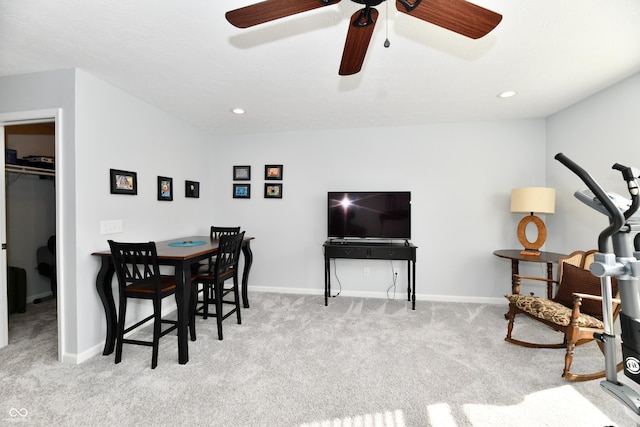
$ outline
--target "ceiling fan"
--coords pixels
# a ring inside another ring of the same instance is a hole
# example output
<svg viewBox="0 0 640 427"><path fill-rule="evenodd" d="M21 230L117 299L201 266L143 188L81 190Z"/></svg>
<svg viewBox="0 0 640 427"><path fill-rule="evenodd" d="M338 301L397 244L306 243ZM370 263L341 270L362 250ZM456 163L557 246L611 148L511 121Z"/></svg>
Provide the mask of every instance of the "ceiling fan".
<svg viewBox="0 0 640 427"><path fill-rule="evenodd" d="M502 15L463 0L396 0L396 7L399 11L473 39L477 39L489 33L501 22ZM350 0L366 6L352 15L346 39L338 75L350 75L360 72L379 12L374 7L386 0ZM245 28L315 9L335 4L341 0L266 0L258 3L227 12L226 19L233 25L240 28Z"/></svg>

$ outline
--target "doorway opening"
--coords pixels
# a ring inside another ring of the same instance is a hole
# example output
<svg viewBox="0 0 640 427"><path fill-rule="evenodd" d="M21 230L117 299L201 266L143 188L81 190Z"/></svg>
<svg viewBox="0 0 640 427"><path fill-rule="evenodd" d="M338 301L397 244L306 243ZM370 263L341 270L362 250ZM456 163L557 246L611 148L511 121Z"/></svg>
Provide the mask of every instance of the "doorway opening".
<svg viewBox="0 0 640 427"><path fill-rule="evenodd" d="M48 312L48 322L53 324L47 333L51 335L55 330L57 349L57 360L62 361L63 347L62 320L63 307L58 267L62 254L57 249L62 246L56 235L59 228L59 192L56 186L59 180L56 174L55 159L60 147L60 109L0 114L0 139L5 148L5 157L0 163L6 171L1 177L0 216L0 238L2 245L0 260L0 347L11 344L9 334L17 338L25 335L11 329L10 324L23 325L30 314L36 315L41 318L43 310ZM10 278L16 271L20 272L20 279Z"/></svg>

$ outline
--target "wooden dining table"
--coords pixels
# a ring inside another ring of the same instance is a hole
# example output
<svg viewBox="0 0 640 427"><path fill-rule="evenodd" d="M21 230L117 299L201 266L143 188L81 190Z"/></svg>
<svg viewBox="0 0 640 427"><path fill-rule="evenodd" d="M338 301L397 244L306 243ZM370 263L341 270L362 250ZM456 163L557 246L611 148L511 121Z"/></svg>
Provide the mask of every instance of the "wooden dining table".
<svg viewBox="0 0 640 427"><path fill-rule="evenodd" d="M190 236L155 242L159 265L168 266L173 266L177 288L176 293L178 332L178 342L179 364L185 364L189 361L188 350L188 327L189 307L191 291L191 266L215 255L218 251L219 239L210 239L210 236ZM96 278L96 287L105 311L106 323L106 337L103 355L108 355L113 353L115 347L117 326L117 318L115 302L112 287L112 279L115 271L111 257L111 252L108 250L91 253L101 259L101 266ZM249 273L253 259L250 242L254 237L244 237L242 247L244 262L241 284L242 299L244 308L249 308L248 294L247 289Z"/></svg>

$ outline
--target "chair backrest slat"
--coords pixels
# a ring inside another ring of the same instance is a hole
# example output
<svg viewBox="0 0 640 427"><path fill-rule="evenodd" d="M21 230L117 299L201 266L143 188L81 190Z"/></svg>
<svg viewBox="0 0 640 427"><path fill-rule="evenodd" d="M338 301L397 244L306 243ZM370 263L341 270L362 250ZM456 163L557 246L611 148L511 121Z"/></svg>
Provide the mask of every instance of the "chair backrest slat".
<svg viewBox="0 0 640 427"><path fill-rule="evenodd" d="M224 235L220 237L219 245L215 263L215 274L219 276L232 269L237 266L245 232L229 235Z"/></svg>
<svg viewBox="0 0 640 427"><path fill-rule="evenodd" d="M210 233L210 238L213 239L219 239L221 236L237 234L240 232L241 227L225 227L211 226Z"/></svg>
<svg viewBox="0 0 640 427"><path fill-rule="evenodd" d="M139 243L126 243L116 242L109 240L113 261L120 288L123 289L129 285L142 282L149 283L153 283L157 292L160 292L161 284L159 266L157 260L157 254L155 242Z"/></svg>

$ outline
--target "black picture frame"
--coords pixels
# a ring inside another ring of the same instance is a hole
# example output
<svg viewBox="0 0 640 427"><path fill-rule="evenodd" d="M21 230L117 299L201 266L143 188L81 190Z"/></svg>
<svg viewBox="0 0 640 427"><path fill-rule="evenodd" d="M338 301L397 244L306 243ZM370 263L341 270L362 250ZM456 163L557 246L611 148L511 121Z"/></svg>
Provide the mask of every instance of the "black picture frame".
<svg viewBox="0 0 640 427"><path fill-rule="evenodd" d="M239 181L250 180L251 178L251 166L246 165L244 166L233 166L233 180L235 181Z"/></svg>
<svg viewBox="0 0 640 427"><path fill-rule="evenodd" d="M135 172L121 170L115 169L110 169L110 190L111 194L137 195L137 173Z"/></svg>
<svg viewBox="0 0 640 427"><path fill-rule="evenodd" d="M244 184L233 184L233 198L249 199L251 194L251 184L247 184L243 183Z"/></svg>
<svg viewBox="0 0 640 427"><path fill-rule="evenodd" d="M281 199L282 197L282 183L265 183L264 186L264 198L272 198Z"/></svg>
<svg viewBox="0 0 640 427"><path fill-rule="evenodd" d="M190 198L199 198L199 182L186 180L185 183L185 197Z"/></svg>
<svg viewBox="0 0 640 427"><path fill-rule="evenodd" d="M157 178L157 190L158 200L163 201L173 201L173 179L169 177L159 176Z"/></svg>
<svg viewBox="0 0 640 427"><path fill-rule="evenodd" d="M271 164L267 164L269 165L265 165L265 174L264 179L267 180L282 180L283 178L283 165Z"/></svg>

